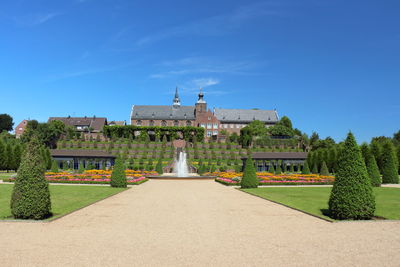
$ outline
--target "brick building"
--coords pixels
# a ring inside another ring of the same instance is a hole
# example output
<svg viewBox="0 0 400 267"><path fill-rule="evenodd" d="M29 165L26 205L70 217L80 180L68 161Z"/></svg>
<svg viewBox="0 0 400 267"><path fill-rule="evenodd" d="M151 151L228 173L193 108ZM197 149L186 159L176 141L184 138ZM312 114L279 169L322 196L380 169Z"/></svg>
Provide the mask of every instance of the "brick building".
<svg viewBox="0 0 400 267"><path fill-rule="evenodd" d="M207 104L204 99L204 95L201 89L198 95L198 99L194 106L182 106L178 92L178 88L176 88L175 94L172 105L133 105L131 112L131 125L144 126L193 126L205 128L205 133L207 138L218 138L221 134L221 130L225 130L229 133L235 132L239 134L241 129L254 120L259 120L265 123L266 127L276 124L279 119L276 110L257 110L235 109L220 109L214 108L213 112L207 108Z"/></svg>
<svg viewBox="0 0 400 267"><path fill-rule="evenodd" d="M15 128L15 132L16 138L20 138L21 136L24 132L27 126L28 122L28 120L24 120L20 122Z"/></svg>

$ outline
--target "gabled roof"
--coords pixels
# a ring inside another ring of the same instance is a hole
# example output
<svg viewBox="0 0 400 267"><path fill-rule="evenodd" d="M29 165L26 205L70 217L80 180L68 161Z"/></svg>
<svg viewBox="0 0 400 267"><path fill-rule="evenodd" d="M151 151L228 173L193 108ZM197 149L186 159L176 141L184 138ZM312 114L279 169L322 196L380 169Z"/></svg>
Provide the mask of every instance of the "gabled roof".
<svg viewBox="0 0 400 267"><path fill-rule="evenodd" d="M249 109L251 110L243 109L226 109L214 108L214 115L222 122L249 122L257 120L267 123L274 123L278 122L279 118L277 112L274 110L257 110Z"/></svg>
<svg viewBox="0 0 400 267"><path fill-rule="evenodd" d="M50 122L56 120L62 121L65 125L76 127L77 126L85 126L93 128L93 132L99 132L103 130L103 128L107 123L107 119L103 117L50 117L47 122Z"/></svg>
<svg viewBox="0 0 400 267"><path fill-rule="evenodd" d="M107 123L109 124L107 125L115 125L122 126L126 125L126 121L111 121Z"/></svg>
<svg viewBox="0 0 400 267"><path fill-rule="evenodd" d="M195 106L170 106L158 105L160 106L152 105L132 105L131 117L132 119L161 120L169 120L173 119L182 120L195 120Z"/></svg>

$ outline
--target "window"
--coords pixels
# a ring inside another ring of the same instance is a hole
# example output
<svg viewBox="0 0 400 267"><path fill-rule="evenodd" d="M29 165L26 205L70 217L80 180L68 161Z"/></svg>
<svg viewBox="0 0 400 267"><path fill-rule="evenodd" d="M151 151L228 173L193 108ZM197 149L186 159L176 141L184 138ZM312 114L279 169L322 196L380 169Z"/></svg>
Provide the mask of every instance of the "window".
<svg viewBox="0 0 400 267"><path fill-rule="evenodd" d="M205 124L201 124L200 127L205 128L206 128L206 125Z"/></svg>
<svg viewBox="0 0 400 267"><path fill-rule="evenodd" d="M142 121L140 120L137 121L137 126L142 126Z"/></svg>
<svg viewBox="0 0 400 267"><path fill-rule="evenodd" d="M218 131L216 130L214 130L213 133L213 135L218 135Z"/></svg>
<svg viewBox="0 0 400 267"><path fill-rule="evenodd" d="M214 123L213 126L214 129L218 129L218 123Z"/></svg>
<svg viewBox="0 0 400 267"><path fill-rule="evenodd" d="M211 137L212 135L212 131L207 131L207 137Z"/></svg>
<svg viewBox="0 0 400 267"><path fill-rule="evenodd" d="M240 125L238 124L237 123L236 128L240 128Z"/></svg>
<svg viewBox="0 0 400 267"><path fill-rule="evenodd" d="M210 123L207 124L207 129L211 129L212 128L212 124Z"/></svg>
<svg viewBox="0 0 400 267"><path fill-rule="evenodd" d="M174 121L174 126L179 126L179 121L177 120Z"/></svg>
<svg viewBox="0 0 400 267"><path fill-rule="evenodd" d="M208 117L208 120L211 120L211 117Z"/></svg>
<svg viewBox="0 0 400 267"><path fill-rule="evenodd" d="M230 124L230 128L234 128L234 125L232 124Z"/></svg>
<svg viewBox="0 0 400 267"><path fill-rule="evenodd" d="M161 122L161 126L165 126L163 127L167 126L167 121L164 120Z"/></svg>
<svg viewBox="0 0 400 267"><path fill-rule="evenodd" d="M229 125L225 124L222 126L226 129L229 127L227 126Z"/></svg>
<svg viewBox="0 0 400 267"><path fill-rule="evenodd" d="M191 126L191 124L192 126L191 121L187 121L186 124L186 126Z"/></svg>
<svg viewBox="0 0 400 267"><path fill-rule="evenodd" d="M154 126L154 120L150 120L149 125L150 126Z"/></svg>

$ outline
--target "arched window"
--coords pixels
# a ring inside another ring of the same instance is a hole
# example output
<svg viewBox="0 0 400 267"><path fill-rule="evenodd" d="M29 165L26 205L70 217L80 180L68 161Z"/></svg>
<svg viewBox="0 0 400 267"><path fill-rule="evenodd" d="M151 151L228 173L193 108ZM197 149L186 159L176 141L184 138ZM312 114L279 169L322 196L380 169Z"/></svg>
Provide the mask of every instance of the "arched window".
<svg viewBox="0 0 400 267"><path fill-rule="evenodd" d="M161 123L161 126L167 126L167 121L163 120Z"/></svg>
<svg viewBox="0 0 400 267"><path fill-rule="evenodd" d="M137 126L142 126L142 121L140 120L137 121Z"/></svg>
<svg viewBox="0 0 400 267"><path fill-rule="evenodd" d="M191 126L191 124L192 126L191 121L188 120L186 123L186 126Z"/></svg>
<svg viewBox="0 0 400 267"><path fill-rule="evenodd" d="M179 126L179 121L177 120L174 121L174 126Z"/></svg>

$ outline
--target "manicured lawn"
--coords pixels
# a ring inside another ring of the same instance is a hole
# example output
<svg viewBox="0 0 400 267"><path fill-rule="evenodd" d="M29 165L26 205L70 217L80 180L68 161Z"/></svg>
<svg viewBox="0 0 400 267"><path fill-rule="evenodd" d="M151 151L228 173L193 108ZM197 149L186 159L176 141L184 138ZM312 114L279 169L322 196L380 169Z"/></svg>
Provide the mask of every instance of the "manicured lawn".
<svg viewBox="0 0 400 267"><path fill-rule="evenodd" d="M0 172L0 180L6 178L10 178L11 176L17 174L14 172L8 172L10 173L4 172Z"/></svg>
<svg viewBox="0 0 400 267"><path fill-rule="evenodd" d="M326 219L333 220L326 215L328 207L328 202L331 189L330 187L317 187L313 188L307 187L300 187L296 188L290 187L282 187L278 188L268 188L246 189L241 190L261 197L270 200L289 206ZM376 199L376 207L375 216L383 217L387 219L400 220L400 188L374 188Z"/></svg>
<svg viewBox="0 0 400 267"><path fill-rule="evenodd" d="M50 185L50 189L52 204L53 217L48 219L53 219L61 216L105 198L122 191L126 189L114 188L107 186L84 186ZM10 208L10 199L13 185L4 184L0 186L0 219L12 219Z"/></svg>

